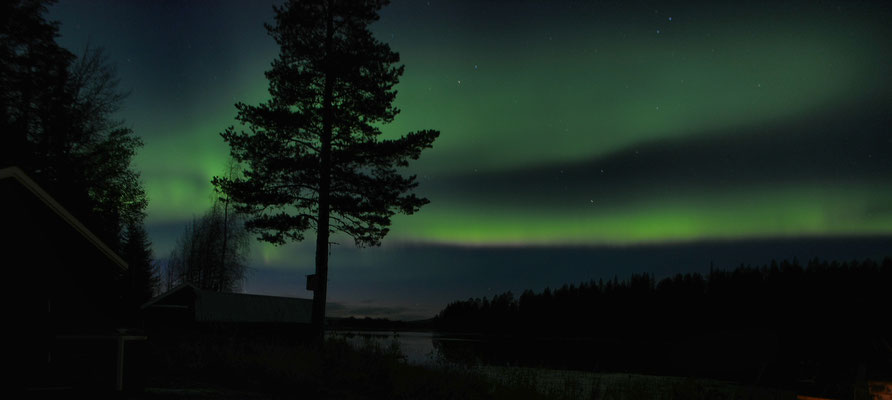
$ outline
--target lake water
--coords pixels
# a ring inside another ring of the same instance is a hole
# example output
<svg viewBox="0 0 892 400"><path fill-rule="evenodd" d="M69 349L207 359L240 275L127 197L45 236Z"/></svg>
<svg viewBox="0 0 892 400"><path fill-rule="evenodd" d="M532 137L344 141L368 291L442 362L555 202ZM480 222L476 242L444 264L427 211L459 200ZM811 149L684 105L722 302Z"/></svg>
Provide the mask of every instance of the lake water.
<svg viewBox="0 0 892 400"><path fill-rule="evenodd" d="M555 367L582 369L590 369L594 366L592 360L594 353L598 353L600 359L608 359L611 351L604 349L613 347L610 343L592 340L544 339L498 339L469 335L458 335L433 332L379 331L341 331L326 333L330 337L339 337L358 347L372 343L385 348L396 342L408 362L417 365L434 365L442 363L455 363L475 365Z"/></svg>
<svg viewBox="0 0 892 400"><path fill-rule="evenodd" d="M434 345L435 338L440 336L432 332L404 332L382 331L343 331L341 332L327 332L328 337L335 337L344 338L347 342L357 346L365 345L367 341L371 341L381 346L386 347L396 341L400 347L408 362L417 365L432 365L437 362L439 355Z"/></svg>
<svg viewBox="0 0 892 400"><path fill-rule="evenodd" d="M605 359L610 353L602 348L610 344L602 341L557 339L553 340L525 339L496 339L470 335L459 335L434 332L378 331L342 331L340 332L328 332L328 336L343 338L349 343L359 347L372 343L385 348L396 343L408 362L417 365L434 365L444 363L454 363L474 365L556 367L566 367L580 369L588 369L592 367L591 355L596 352Z"/></svg>
<svg viewBox="0 0 892 400"><path fill-rule="evenodd" d="M750 332L740 336L727 335L681 342L618 340L574 338L489 338L482 336L446 334L437 332L373 331L328 332L329 337L340 337L357 346L373 343L386 348L396 342L408 362L417 365L461 364L479 366L545 368L582 371L629 372L709 376L727 379L754 379L760 374L776 345L770 345L773 339Z"/></svg>

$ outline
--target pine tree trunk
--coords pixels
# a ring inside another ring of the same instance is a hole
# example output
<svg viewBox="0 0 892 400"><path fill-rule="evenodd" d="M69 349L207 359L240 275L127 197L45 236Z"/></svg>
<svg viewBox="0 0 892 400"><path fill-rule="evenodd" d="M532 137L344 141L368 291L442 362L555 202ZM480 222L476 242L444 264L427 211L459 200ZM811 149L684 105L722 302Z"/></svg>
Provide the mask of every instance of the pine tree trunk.
<svg viewBox="0 0 892 400"><path fill-rule="evenodd" d="M316 249L315 257L316 269L315 267L316 280L314 288L312 318L313 339L316 343L321 345L324 340L324 332L326 301L327 297L328 250L329 238L329 198L328 193L329 179L326 177L321 179L320 186ZM326 157L322 157L324 165ZM323 167L323 172L327 169Z"/></svg>
<svg viewBox="0 0 892 400"><path fill-rule="evenodd" d="M314 288L312 318L312 326L315 343L321 344L324 339L324 330L327 288L328 258L328 250L329 232L327 195L320 195L319 209L319 222L317 228L317 233L316 252L315 256L316 266L315 272L316 276L316 284Z"/></svg>
<svg viewBox="0 0 892 400"><path fill-rule="evenodd" d="M330 65L325 65L327 70L323 92L323 127L321 137L317 229L317 236L315 260L316 264L316 284L314 288L312 322L314 341L321 345L324 340L324 330L327 289L330 201L329 203L331 172L331 148L333 124L333 78L331 72ZM333 30L331 8L329 4L326 25L326 56L331 54Z"/></svg>
<svg viewBox="0 0 892 400"><path fill-rule="evenodd" d="M326 153L330 152L330 127L323 130L328 132L328 140L323 140L320 175L316 250L315 257L316 267L315 271L316 277L316 283L314 288L312 322L314 333L314 340L321 345L324 338L325 309L327 293L328 254L329 236L329 201L330 179L330 156Z"/></svg>

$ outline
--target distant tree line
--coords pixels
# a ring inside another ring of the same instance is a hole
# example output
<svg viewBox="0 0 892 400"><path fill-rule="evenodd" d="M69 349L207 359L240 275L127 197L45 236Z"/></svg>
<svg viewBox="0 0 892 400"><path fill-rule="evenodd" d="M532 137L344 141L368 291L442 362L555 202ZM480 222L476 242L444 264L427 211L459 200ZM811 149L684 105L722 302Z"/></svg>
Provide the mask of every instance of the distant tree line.
<svg viewBox="0 0 892 400"><path fill-rule="evenodd" d="M334 330L391 330L396 331L415 327L422 325L415 321L411 322L395 320L391 320L386 318L379 318L365 317L359 318L352 316L344 318L327 317L327 329Z"/></svg>
<svg viewBox="0 0 892 400"><path fill-rule="evenodd" d="M442 332L482 334L480 342L435 342L439 352L452 359L465 359L559 368L610 371L626 371L660 375L695 376L813 390L837 397L858 380L887 376L892 360L892 331L888 330L890 288L892 284L892 257L879 262L872 260L843 262L812 260L802 266L796 259L757 267L741 266L732 270L710 268L708 274L692 273L678 274L658 280L651 274L636 274L626 279L597 280L535 292L527 289L517 298L510 291L490 298L474 298L449 304L433 319L435 329Z"/></svg>
<svg viewBox="0 0 892 400"><path fill-rule="evenodd" d="M651 274L636 274L625 280L591 281L538 292L526 290L517 298L509 291L490 298L475 298L451 303L435 317L434 323L438 330L532 336L639 338L664 338L681 337L697 333L741 329L763 329L803 336L820 336L830 332L843 332L849 337L885 341L878 346L888 346L888 332L881 332L883 321L888 319L889 289L892 285L892 258L887 257L881 263L871 260L844 262L811 260L804 267L796 260L771 263L760 267L741 266L733 270L711 269L707 276L696 273L677 274L657 281Z"/></svg>

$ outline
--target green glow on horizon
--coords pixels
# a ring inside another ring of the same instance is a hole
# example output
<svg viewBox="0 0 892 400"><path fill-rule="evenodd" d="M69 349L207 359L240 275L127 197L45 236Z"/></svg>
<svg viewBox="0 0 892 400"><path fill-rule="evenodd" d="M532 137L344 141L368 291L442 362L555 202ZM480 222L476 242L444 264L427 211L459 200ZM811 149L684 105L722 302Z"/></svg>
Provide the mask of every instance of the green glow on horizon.
<svg viewBox="0 0 892 400"><path fill-rule="evenodd" d="M746 187L733 192L704 194L696 197L661 197L645 202L602 208L597 205L571 209L530 212L526 210L491 208L468 208L459 211L431 204L423 217L400 217L394 226L396 232L390 241L445 243L459 245L630 245L650 243L776 237L884 235L892 234L892 213L874 211L878 205L892 204L892 190L868 184L833 187L810 186L794 187Z"/></svg>
<svg viewBox="0 0 892 400"><path fill-rule="evenodd" d="M450 206L447 199L432 203L418 215L394 217L393 232L383 241L384 248L406 244L434 244L460 246L621 246L740 239L892 235L892 213L882 205L892 204L892 190L877 184L864 183L825 187L818 184L768 187L764 186L742 187L730 192L703 194L696 196L658 196L653 200L614 205L582 205L577 208L531 210L468 205ZM264 243L257 246L256 263L268 267L301 266L312 270L312 251L296 249L301 246L313 246L310 240L301 244L290 244L279 247ZM337 236L336 241L349 247L350 239ZM309 258L295 259L299 254Z"/></svg>

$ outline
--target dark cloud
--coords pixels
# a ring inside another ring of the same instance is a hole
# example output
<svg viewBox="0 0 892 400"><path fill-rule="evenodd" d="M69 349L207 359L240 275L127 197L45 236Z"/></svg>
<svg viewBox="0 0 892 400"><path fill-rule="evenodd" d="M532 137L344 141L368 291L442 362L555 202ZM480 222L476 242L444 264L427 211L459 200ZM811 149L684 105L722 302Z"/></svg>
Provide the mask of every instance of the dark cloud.
<svg viewBox="0 0 892 400"><path fill-rule="evenodd" d="M489 204L496 203L520 207L565 206L578 201L579 197L591 197L618 204L658 195L702 193L748 185L795 184L805 182L828 184L852 182L892 182L892 116L885 110L853 106L847 111L836 111L819 117L768 125L747 126L732 130L705 132L683 139L661 140L644 143L592 160L545 165L500 172L464 174L450 177L432 178L424 187L430 197L447 201L454 199L473 204Z"/></svg>

